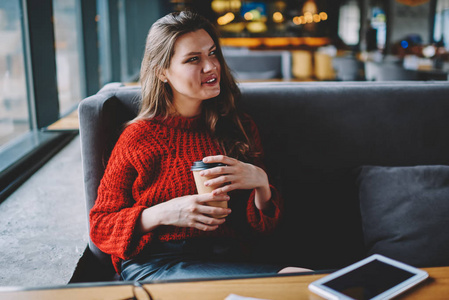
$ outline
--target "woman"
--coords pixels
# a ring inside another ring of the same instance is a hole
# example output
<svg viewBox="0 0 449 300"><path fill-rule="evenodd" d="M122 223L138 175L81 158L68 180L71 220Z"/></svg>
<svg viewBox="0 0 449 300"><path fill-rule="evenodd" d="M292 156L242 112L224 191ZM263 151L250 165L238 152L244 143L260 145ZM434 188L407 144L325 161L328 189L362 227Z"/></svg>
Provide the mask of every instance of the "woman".
<svg viewBox="0 0 449 300"><path fill-rule="evenodd" d="M111 254L115 268L124 280L165 279L276 272L284 267L279 265L252 264L245 262L248 249L245 242L251 234L272 232L279 220L282 208L282 200L276 189L269 184L267 175L261 166L260 157L262 151L256 126L250 118L238 112L236 107L239 91L224 61L217 35L213 26L203 18L190 12L168 14L153 24L147 38L145 52L141 68L142 104L139 114L124 130L115 146L99 188L97 201L90 214L91 239L102 251ZM200 172L202 176L219 176L204 183L215 188L212 193L198 195L190 168L193 162L198 160L208 163L221 163L225 165ZM207 204L214 201L229 201L229 208L215 207ZM227 215L216 219L214 215Z"/></svg>

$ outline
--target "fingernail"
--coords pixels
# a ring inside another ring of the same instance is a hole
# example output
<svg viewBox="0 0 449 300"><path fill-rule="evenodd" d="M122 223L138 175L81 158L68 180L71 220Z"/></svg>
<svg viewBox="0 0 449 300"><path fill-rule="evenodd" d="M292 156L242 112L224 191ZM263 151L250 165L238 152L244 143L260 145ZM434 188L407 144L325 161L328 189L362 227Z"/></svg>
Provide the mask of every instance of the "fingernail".
<svg viewBox="0 0 449 300"><path fill-rule="evenodd" d="M198 174L201 176L205 175L204 174L204 172L202 171Z"/></svg>

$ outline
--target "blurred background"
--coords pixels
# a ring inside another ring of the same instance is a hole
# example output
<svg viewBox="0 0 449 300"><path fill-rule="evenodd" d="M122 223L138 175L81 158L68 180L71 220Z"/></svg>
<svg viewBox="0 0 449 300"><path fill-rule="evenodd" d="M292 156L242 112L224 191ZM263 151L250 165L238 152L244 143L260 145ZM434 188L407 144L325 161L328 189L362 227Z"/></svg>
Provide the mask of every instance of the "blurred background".
<svg viewBox="0 0 449 300"><path fill-rule="evenodd" d="M195 10L210 20L219 30L226 60L238 81L321 81L410 80L448 80L449 62L449 0L189 0L9 0L0 2L0 149L0 189L12 183L6 179L10 174L11 167L45 144L64 137L67 132L76 133L77 127L76 108L82 99L97 92L105 84L118 81L127 84L137 84L146 35L153 22L169 12L187 9ZM72 117L72 123L67 127L51 127L58 120Z"/></svg>

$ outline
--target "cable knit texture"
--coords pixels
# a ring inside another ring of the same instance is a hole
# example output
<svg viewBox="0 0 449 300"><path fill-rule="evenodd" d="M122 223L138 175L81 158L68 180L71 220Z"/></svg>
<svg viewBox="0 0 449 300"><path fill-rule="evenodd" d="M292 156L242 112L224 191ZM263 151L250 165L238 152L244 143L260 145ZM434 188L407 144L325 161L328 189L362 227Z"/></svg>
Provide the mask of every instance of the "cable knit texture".
<svg viewBox="0 0 449 300"><path fill-rule="evenodd" d="M215 231L205 232L192 228L169 226L161 226L149 233L142 235L136 229L138 221L143 210L148 207L178 197L197 193L196 187L190 167L194 161L200 160L206 156L222 154L221 149L206 129L202 117L186 118L177 116L164 119L159 117L131 124L122 133L113 150L98 190L98 198L90 213L90 235L93 242L103 251L111 255L115 269L119 273L120 259L129 259L136 256L146 247L150 247L153 240L165 241L178 240L200 237L238 237L240 232L226 222ZM282 209L282 200L276 189L270 185L272 192L272 202L274 206L274 214L267 215L257 209L254 202L254 191L243 201L247 201L246 217L251 229L256 233L265 233L273 231L279 220ZM250 129L255 139L258 150L262 151L259 135L255 123L248 117L243 121ZM264 168L259 161L253 163Z"/></svg>

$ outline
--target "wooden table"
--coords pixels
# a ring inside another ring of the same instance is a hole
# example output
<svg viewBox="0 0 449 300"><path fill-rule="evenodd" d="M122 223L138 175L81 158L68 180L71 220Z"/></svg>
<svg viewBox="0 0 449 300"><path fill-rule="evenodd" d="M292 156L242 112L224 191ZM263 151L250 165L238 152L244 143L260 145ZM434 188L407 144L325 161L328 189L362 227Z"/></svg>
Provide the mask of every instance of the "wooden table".
<svg viewBox="0 0 449 300"><path fill-rule="evenodd" d="M322 298L308 291L308 284L326 275L325 274L305 275L289 275L270 277L212 280L189 282L178 282L152 283L143 285L151 292L154 299L161 300L199 300L203 299L214 300L222 300L232 293L242 296L276 300L302 299L317 300ZM30 289L22 289L0 288L0 299L4 300L13 299L24 299L28 300L43 299L62 299L66 300L75 299L104 299L117 300L132 297L132 285L125 283L103 283L99 284L77 284L56 288ZM438 268L424 268L429 274L429 278L424 282L413 288L397 299L449 299L449 267L440 267Z"/></svg>

